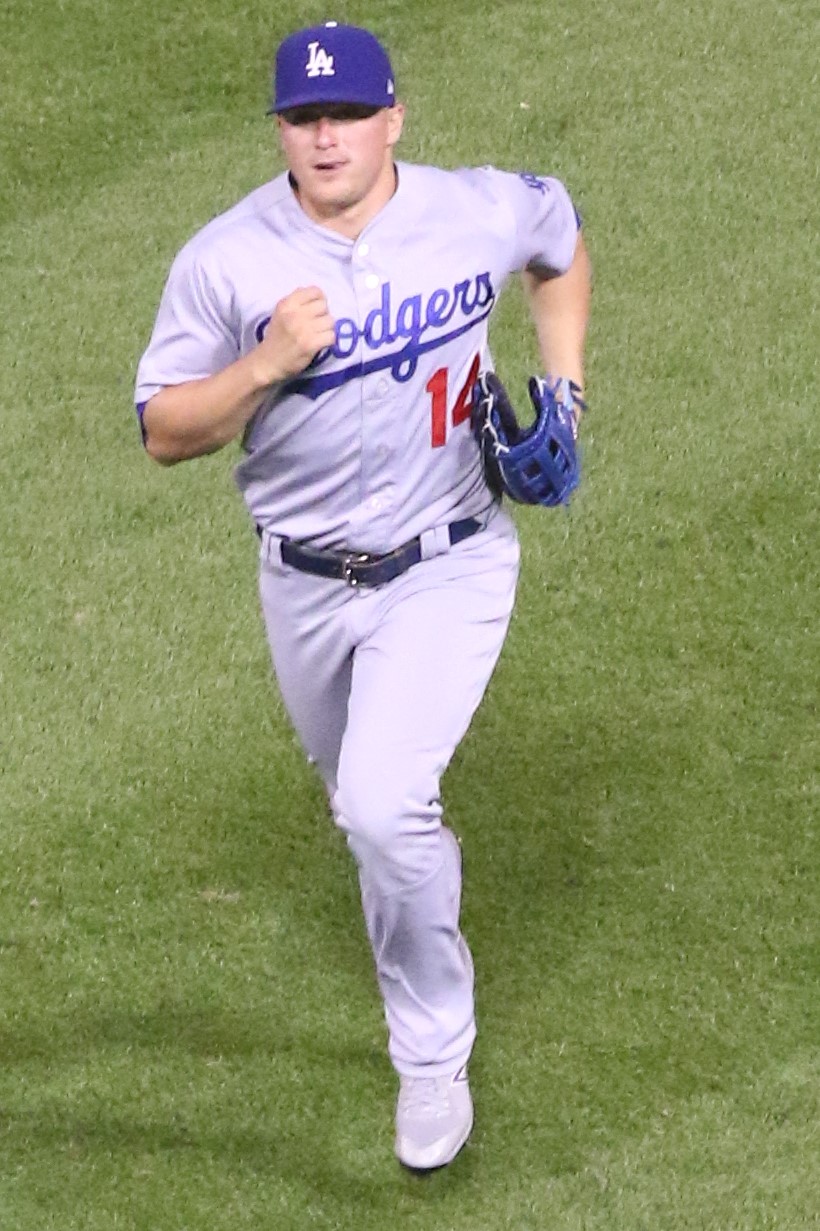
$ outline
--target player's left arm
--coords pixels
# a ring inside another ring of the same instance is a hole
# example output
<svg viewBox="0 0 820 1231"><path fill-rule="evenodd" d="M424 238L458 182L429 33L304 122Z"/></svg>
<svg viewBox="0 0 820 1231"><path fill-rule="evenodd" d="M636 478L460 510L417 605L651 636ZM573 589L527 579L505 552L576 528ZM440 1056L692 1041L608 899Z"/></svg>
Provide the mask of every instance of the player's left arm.
<svg viewBox="0 0 820 1231"><path fill-rule="evenodd" d="M591 290L591 266L582 233L579 229L572 263L565 272L559 274L531 266L522 276L529 307L535 325L543 371L555 377L567 378L575 383L583 396L584 380L584 346L590 310Z"/></svg>

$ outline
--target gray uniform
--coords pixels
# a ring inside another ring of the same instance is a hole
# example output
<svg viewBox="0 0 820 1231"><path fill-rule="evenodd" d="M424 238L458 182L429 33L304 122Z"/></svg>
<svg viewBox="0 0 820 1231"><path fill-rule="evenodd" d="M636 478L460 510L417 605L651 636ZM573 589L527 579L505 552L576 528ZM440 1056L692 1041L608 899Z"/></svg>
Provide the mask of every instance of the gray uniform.
<svg viewBox="0 0 820 1231"><path fill-rule="evenodd" d="M140 362L136 392L138 407L162 387L212 375L256 346L278 301L301 286L320 286L335 322L335 341L299 377L273 388L245 432L236 479L261 537L261 597L274 664L285 703L306 750L324 778L335 817L357 859L366 921L387 1016L391 1058L400 1074L451 1073L468 1058L474 1038L472 963L458 924L461 877L457 845L441 821L440 780L484 693L508 628L517 577L518 547L512 522L493 500L484 482L469 422L471 388L479 369L490 367L487 321L506 277L527 267L564 273L574 256L579 222L565 188L553 179L480 168L453 172L399 162L397 192L355 241L314 223L304 214L285 174L260 188L198 233L181 251L170 273L149 347ZM281 561L283 539L323 548L385 553L419 536L422 561L385 585L366 590L298 571ZM484 529L451 547L448 526L467 517L480 520Z"/></svg>

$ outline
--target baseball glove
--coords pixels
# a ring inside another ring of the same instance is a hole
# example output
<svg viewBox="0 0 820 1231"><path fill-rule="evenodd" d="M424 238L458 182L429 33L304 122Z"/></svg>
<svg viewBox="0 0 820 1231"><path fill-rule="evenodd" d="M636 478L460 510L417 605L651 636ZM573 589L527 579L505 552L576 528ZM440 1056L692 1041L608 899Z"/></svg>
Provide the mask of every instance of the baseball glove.
<svg viewBox="0 0 820 1231"><path fill-rule="evenodd" d="M480 449L486 481L496 496L505 494L517 502L550 506L566 503L580 480L580 462L576 443L577 427L573 408L583 411L586 407L577 384L565 378L533 377L528 382L529 395L536 414L535 420L529 427L521 428L506 391L494 372L481 373L474 387L471 426Z"/></svg>

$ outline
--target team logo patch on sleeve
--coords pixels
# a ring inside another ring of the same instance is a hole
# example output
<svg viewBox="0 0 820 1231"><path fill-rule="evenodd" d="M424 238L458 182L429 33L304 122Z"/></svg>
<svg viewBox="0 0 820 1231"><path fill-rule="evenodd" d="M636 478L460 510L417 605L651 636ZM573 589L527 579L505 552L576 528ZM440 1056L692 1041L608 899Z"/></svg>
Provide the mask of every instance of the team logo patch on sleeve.
<svg viewBox="0 0 820 1231"><path fill-rule="evenodd" d="M543 195L547 193L548 187L544 180L531 173L525 172L518 172L519 176L527 186Z"/></svg>

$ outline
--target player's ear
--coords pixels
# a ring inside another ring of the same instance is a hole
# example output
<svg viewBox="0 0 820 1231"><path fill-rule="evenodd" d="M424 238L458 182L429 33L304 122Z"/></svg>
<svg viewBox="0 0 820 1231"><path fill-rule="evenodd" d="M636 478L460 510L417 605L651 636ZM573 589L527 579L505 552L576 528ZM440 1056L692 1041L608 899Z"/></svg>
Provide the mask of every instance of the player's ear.
<svg viewBox="0 0 820 1231"><path fill-rule="evenodd" d="M398 102L392 107L387 110L388 122L388 145L392 146L397 143L401 135L403 127L405 112L405 107L403 103Z"/></svg>

